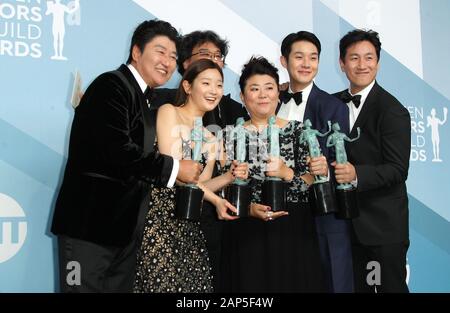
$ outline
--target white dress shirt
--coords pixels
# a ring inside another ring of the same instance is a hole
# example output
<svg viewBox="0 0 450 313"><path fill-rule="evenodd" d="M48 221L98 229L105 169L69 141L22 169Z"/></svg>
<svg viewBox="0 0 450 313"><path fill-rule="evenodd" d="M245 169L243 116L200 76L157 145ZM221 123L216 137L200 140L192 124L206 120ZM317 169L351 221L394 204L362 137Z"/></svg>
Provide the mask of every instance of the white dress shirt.
<svg viewBox="0 0 450 313"><path fill-rule="evenodd" d="M366 100L368 95L373 87L375 83L375 79L374 81L362 90L354 95L351 92L349 87L348 91L352 96L361 95L360 104L358 108L356 108L356 107L352 101L348 102L347 105L349 109L349 121L350 131L352 130L355 123L359 115ZM357 187L358 183L358 181L357 177L350 183L355 187Z"/></svg>
<svg viewBox="0 0 450 313"><path fill-rule="evenodd" d="M302 90L302 102L298 105L296 104L294 99L292 98L286 103L282 103L279 111L277 115L279 117L286 120L294 120L298 121L303 122L305 111L307 101L311 92L313 85L312 81L310 84ZM293 94L291 87L289 87L289 92Z"/></svg>
<svg viewBox="0 0 450 313"><path fill-rule="evenodd" d="M362 90L354 95L350 93L350 87L348 91L352 96L361 95L361 98L359 107L357 109L356 107L352 101L348 102L347 105L349 109L349 121L350 131L351 131L360 113L369 93L373 87L375 83L375 79L374 81Z"/></svg>
<svg viewBox="0 0 450 313"><path fill-rule="evenodd" d="M301 90L302 94L302 101L298 106L295 101L293 97L286 103L282 103L279 111L278 112L277 116L288 121L293 120L299 121L303 123L304 116L307 102L313 86L313 81L308 86ZM290 86L288 91L293 94L293 92ZM328 169L327 180L329 182L329 171Z"/></svg>
<svg viewBox="0 0 450 313"><path fill-rule="evenodd" d="M148 86L142 77L133 65L129 64L127 65L140 87L143 94ZM179 169L179 160L173 158L173 165L172 170L167 186L168 187L170 188L174 186Z"/></svg>

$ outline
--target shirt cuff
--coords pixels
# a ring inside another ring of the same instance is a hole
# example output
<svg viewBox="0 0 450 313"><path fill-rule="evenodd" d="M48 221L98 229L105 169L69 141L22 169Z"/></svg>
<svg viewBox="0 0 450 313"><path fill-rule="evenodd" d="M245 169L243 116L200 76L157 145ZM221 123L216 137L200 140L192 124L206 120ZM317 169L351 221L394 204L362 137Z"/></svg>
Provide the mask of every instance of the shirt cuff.
<svg viewBox="0 0 450 313"><path fill-rule="evenodd" d="M168 188L172 188L174 186L179 169L179 160L175 159L173 159L173 163L172 172L167 185Z"/></svg>
<svg viewBox="0 0 450 313"><path fill-rule="evenodd" d="M358 180L356 176L355 180L351 181L351 183L353 186L353 187L357 188L358 182Z"/></svg>

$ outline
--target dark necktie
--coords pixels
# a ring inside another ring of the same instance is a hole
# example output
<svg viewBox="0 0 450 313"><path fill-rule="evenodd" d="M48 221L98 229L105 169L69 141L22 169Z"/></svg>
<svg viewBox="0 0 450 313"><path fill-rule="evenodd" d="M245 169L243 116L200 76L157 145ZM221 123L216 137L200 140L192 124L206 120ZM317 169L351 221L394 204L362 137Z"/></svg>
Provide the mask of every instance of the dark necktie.
<svg viewBox="0 0 450 313"><path fill-rule="evenodd" d="M284 92L282 95L282 99L281 99L283 103L287 103L288 102L293 98L297 106L301 104L302 100L302 92L291 93L289 92Z"/></svg>
<svg viewBox="0 0 450 313"><path fill-rule="evenodd" d="M148 85L146 89L144 92L144 97L146 100L148 107L150 107L151 100L152 100L153 91Z"/></svg>
<svg viewBox="0 0 450 313"><path fill-rule="evenodd" d="M352 101L356 108L357 108L360 106L361 100L361 95L357 95L353 96L347 91L345 91L341 94L340 98L343 102L347 103L351 101Z"/></svg>

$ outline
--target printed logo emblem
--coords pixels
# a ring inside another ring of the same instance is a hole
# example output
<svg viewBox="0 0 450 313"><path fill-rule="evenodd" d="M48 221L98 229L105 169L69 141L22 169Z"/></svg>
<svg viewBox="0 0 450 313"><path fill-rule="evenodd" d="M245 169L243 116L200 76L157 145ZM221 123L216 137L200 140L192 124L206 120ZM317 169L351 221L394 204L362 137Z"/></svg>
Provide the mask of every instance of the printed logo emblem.
<svg viewBox="0 0 450 313"><path fill-rule="evenodd" d="M4 194L0 194L0 264L7 261L16 255L23 245L25 241L27 233L27 223L25 220L25 213L18 203L12 198Z"/></svg>

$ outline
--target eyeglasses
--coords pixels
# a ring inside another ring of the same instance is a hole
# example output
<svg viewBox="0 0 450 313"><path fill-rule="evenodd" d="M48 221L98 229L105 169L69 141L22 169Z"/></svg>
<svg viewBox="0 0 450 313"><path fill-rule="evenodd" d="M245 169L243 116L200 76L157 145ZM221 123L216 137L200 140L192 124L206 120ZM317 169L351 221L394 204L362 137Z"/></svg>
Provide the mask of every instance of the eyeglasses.
<svg viewBox="0 0 450 313"><path fill-rule="evenodd" d="M224 62L225 57L222 53L218 52L214 53L209 51L210 50L201 50L199 51L200 52L194 53L189 57L192 57L196 55L198 55L203 58L207 58L215 61L219 61Z"/></svg>

